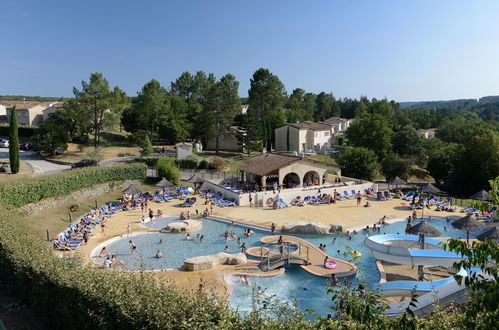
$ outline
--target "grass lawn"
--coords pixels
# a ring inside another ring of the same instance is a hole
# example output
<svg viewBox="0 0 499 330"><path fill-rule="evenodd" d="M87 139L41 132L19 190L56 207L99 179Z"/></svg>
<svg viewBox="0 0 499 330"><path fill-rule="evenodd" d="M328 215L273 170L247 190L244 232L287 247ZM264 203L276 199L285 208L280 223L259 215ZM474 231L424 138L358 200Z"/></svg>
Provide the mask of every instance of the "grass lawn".
<svg viewBox="0 0 499 330"><path fill-rule="evenodd" d="M32 175L32 171L30 166L26 163L24 161L20 161L20 170L17 174L5 173L0 173L0 182L14 180L18 179L22 177L30 176ZM2 159L1 161L0 159L0 166L4 164L8 164L10 160L6 159Z"/></svg>
<svg viewBox="0 0 499 330"><path fill-rule="evenodd" d="M122 189L118 188L106 194L96 196L89 198L69 202L57 207L51 208L39 213L29 216L24 217L23 220L26 224L30 226L45 239L47 230L51 239L53 238L62 231L70 224L69 217L69 208L74 205L78 205L78 210L71 213L73 221L74 221L80 216L95 208L95 202L96 200L99 207L106 203L115 201L122 197ZM146 184L145 183L138 185L142 190L153 193L159 188L152 184ZM193 184L181 181L179 185L191 186ZM170 190L174 190L176 188L171 186Z"/></svg>
<svg viewBox="0 0 499 330"><path fill-rule="evenodd" d="M333 156L321 154L316 154L318 155L308 155L304 158L309 159L319 161L329 164L333 165L337 165L336 159Z"/></svg>
<svg viewBox="0 0 499 330"><path fill-rule="evenodd" d="M76 162L80 160L85 159L93 158L92 154L96 149L92 146L82 146L78 144L68 143L68 147L67 151L62 154L51 157L47 157L48 160L52 160L68 162ZM112 147L99 147L99 153L101 160L116 158L120 157L124 154L139 154L139 147L121 146L116 146Z"/></svg>
<svg viewBox="0 0 499 330"><path fill-rule="evenodd" d="M104 195L95 196L91 198L83 199L76 201L72 201L57 207L51 208L44 211L24 218L23 221L34 229L34 231L40 234L44 238L46 238L46 232L48 229L51 240L53 238L63 230L70 224L69 217L69 208L73 205L78 205L78 210L71 213L73 221L90 210L95 207L95 201L97 200L99 206L102 206L104 203L116 200L121 197L121 189L117 189Z"/></svg>

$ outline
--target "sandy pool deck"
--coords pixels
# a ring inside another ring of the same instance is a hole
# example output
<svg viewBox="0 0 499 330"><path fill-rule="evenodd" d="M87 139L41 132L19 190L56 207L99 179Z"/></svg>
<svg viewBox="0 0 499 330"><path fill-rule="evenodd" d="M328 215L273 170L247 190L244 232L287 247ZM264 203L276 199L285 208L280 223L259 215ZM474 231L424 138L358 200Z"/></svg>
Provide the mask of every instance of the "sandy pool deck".
<svg viewBox="0 0 499 330"><path fill-rule="evenodd" d="M234 207L220 208L213 205L213 215L219 217L251 224L268 227L274 222L279 229L284 224L296 222L318 222L324 224L337 224L342 225L344 231L373 224L385 215L393 219L406 218L413 213L407 206L403 206L404 201L397 199L386 201L378 201L369 199L372 208L357 207L355 200L339 201L335 204L327 205L308 205L301 207L296 206L277 210L266 208ZM214 290L224 297L231 289L223 280L225 276L233 271L234 267L228 266L223 266L215 269L198 272L191 272L180 270L154 272L150 274L161 280L170 280L180 288L194 290L199 287L199 283L203 282L205 287ZM100 228L96 228L88 243L77 250L78 254L82 255L88 263L92 263L90 256L91 252L100 244L110 239L121 236L125 236L127 232L127 226L130 225L133 233L155 231L141 225L142 210L138 209L121 212L106 221L105 235L101 235ZM149 202L148 206L156 213L158 209L162 210L164 216L178 215L182 212L190 211L195 216L197 208L200 214L207 206L202 202L192 208L181 208L177 206L181 201L175 200L169 203L161 203ZM425 209L424 215L448 217L453 220L463 216L460 212L449 213ZM365 204L366 199L364 197L361 205ZM421 216L421 210L417 210L419 216ZM143 215L148 216L145 210Z"/></svg>

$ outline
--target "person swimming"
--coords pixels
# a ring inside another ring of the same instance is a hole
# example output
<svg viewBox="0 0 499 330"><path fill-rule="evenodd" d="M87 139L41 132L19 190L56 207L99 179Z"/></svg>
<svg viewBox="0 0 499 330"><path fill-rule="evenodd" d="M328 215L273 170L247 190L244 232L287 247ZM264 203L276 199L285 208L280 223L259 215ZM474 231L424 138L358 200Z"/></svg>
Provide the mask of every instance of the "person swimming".
<svg viewBox="0 0 499 330"><path fill-rule="evenodd" d="M158 259L163 257L163 255L160 250L157 250L156 255L155 253L155 258L159 258Z"/></svg>

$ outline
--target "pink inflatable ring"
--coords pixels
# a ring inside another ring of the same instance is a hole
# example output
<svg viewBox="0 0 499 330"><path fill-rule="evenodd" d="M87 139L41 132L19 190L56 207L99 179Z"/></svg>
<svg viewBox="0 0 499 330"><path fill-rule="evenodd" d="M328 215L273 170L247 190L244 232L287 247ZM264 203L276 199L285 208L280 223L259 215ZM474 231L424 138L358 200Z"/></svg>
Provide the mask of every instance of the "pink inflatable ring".
<svg viewBox="0 0 499 330"><path fill-rule="evenodd" d="M332 260L333 259L329 259L324 263L324 267L327 269L332 269L336 268L337 264L336 261Z"/></svg>

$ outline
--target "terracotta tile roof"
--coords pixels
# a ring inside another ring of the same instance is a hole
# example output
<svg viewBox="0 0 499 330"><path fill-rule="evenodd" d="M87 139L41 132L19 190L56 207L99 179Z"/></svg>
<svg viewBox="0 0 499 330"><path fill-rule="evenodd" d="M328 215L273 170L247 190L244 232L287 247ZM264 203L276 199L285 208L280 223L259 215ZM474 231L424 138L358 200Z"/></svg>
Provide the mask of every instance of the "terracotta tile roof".
<svg viewBox="0 0 499 330"><path fill-rule="evenodd" d="M329 123L341 123L346 122L352 119L341 118L339 117L332 117L330 118L325 120L324 122Z"/></svg>
<svg viewBox="0 0 499 330"><path fill-rule="evenodd" d="M1 104L5 106L9 109L13 107L14 106L16 106L16 110L28 110L34 107L39 105L46 108L51 107L56 107L56 108L60 107L65 103L62 101L46 101L42 102L32 101L12 101L6 100L8 101L0 101Z"/></svg>
<svg viewBox="0 0 499 330"><path fill-rule="evenodd" d="M305 122L301 122L293 124L289 124L289 126L294 127L300 129L308 129L316 131L323 131L330 130L330 125L326 123L320 123L308 121L303 121Z"/></svg>
<svg viewBox="0 0 499 330"><path fill-rule="evenodd" d="M301 160L301 157L284 155L275 153L265 153L247 159L245 165L239 169L244 171L258 175L263 176L274 172L285 166L297 161Z"/></svg>
<svg viewBox="0 0 499 330"><path fill-rule="evenodd" d="M267 175L273 173L277 171L281 168L298 161L303 161L311 163L316 164L326 165L333 168L343 168L342 166L329 164L324 162L302 157L275 153L265 153L247 159L245 165L239 169L241 170L261 176Z"/></svg>
<svg viewBox="0 0 499 330"><path fill-rule="evenodd" d="M16 110L27 110L36 106L40 104L40 102L32 101L2 101L3 104L5 104L6 108L10 109L16 106Z"/></svg>

